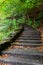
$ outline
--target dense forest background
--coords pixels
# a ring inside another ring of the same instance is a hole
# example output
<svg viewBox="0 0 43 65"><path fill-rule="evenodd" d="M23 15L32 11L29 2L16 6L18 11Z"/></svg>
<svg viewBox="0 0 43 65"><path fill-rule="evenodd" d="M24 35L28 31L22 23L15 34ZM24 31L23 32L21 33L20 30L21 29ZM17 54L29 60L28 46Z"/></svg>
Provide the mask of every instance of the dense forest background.
<svg viewBox="0 0 43 65"><path fill-rule="evenodd" d="M11 33L20 29L20 25L24 25L33 26L31 27L36 28L40 26L42 21L43 24L43 0L0 0L0 40L7 39L5 38L10 37ZM43 26L43 25L42 24L42 26Z"/></svg>
<svg viewBox="0 0 43 65"><path fill-rule="evenodd" d="M17 23L19 23L19 24L26 24L32 26L32 27L37 28L40 25L40 21L43 18L43 0L37 0L37 1L36 0L16 0L16 1L15 0L12 0L12 1L11 0L2 0L2 1L0 0L0 19L6 19L7 20L7 19L12 19L12 20L15 19L14 21L14 25L16 25L16 21L17 21ZM15 21L16 20L16 21Z"/></svg>

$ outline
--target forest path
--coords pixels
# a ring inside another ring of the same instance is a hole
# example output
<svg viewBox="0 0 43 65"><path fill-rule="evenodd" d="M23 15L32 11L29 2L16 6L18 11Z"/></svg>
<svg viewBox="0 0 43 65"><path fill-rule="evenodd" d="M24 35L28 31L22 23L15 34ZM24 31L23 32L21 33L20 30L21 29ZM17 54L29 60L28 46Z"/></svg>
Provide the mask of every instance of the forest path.
<svg viewBox="0 0 43 65"><path fill-rule="evenodd" d="M2 55L0 55L0 65L2 64L2 65L6 64L7 65L43 65L42 62L43 64L43 43L42 45L43 41L42 39L43 37L42 35L41 37L41 34L43 35L43 31L42 29L42 33L41 32L40 30L32 29L34 28L25 26L24 29L24 30L21 34L15 41L16 42L13 42L9 48L3 51L2 50Z"/></svg>

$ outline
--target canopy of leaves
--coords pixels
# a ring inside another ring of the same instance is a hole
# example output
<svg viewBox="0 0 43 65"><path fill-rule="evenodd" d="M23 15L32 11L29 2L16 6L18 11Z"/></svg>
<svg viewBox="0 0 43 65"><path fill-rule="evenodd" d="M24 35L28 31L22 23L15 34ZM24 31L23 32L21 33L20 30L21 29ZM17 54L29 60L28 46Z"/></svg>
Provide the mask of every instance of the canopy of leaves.
<svg viewBox="0 0 43 65"><path fill-rule="evenodd" d="M24 13L27 12L28 7L30 9L34 7L38 7L40 4L42 0L11 0L13 1L9 0L0 0L0 18L2 18L2 19L10 16L14 15L14 16L18 14L18 15L24 12Z"/></svg>
<svg viewBox="0 0 43 65"><path fill-rule="evenodd" d="M28 25L32 25L32 20L27 19L26 15L30 9L31 10L33 7L37 7L41 4L42 0L0 0L0 41L4 40L4 39L8 38L8 37L10 34L11 33L15 30L19 29L19 27L20 29L19 24L25 24L23 23L27 22L26 25L28 22ZM35 26L36 28L35 24L38 25L36 24L38 23L34 23L34 26L31 27L34 27ZM11 18L9 19L6 18L10 18L8 17L12 17L12 20ZM16 18L17 17L19 18ZM14 18L14 19L13 20L13 18ZM39 21L38 20L38 22L39 22Z"/></svg>

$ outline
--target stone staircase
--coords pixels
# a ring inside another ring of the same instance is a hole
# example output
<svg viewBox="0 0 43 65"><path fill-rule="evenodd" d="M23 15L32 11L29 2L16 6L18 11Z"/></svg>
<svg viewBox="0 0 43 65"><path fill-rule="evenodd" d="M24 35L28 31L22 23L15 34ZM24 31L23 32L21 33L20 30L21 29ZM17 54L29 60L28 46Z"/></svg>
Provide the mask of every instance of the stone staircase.
<svg viewBox="0 0 43 65"><path fill-rule="evenodd" d="M24 29L17 39L13 42L11 44L11 46L10 46L6 49L2 51L1 50L0 61L0 65L43 65L43 47L41 50L41 46L42 48L43 46L42 42L43 43L42 39L43 37L41 37L41 32L38 30L31 28L33 27L24 26ZM43 31L43 30L42 29L42 31ZM42 34L43 34L43 33L42 32Z"/></svg>

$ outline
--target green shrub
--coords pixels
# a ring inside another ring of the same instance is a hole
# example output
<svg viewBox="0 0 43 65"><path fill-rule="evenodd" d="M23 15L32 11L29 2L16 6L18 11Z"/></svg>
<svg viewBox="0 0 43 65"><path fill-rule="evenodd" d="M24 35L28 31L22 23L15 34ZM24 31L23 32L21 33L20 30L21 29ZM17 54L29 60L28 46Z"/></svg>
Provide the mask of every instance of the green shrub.
<svg viewBox="0 0 43 65"><path fill-rule="evenodd" d="M38 15L37 19L41 20L43 17L43 11L40 11Z"/></svg>

